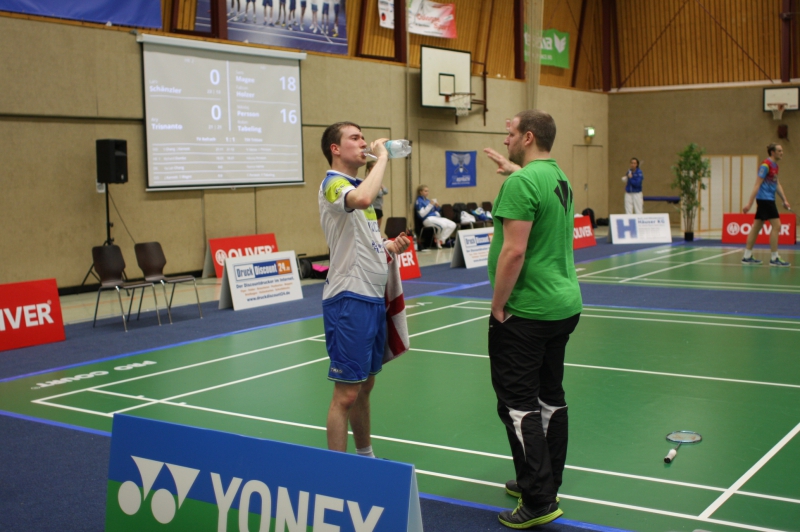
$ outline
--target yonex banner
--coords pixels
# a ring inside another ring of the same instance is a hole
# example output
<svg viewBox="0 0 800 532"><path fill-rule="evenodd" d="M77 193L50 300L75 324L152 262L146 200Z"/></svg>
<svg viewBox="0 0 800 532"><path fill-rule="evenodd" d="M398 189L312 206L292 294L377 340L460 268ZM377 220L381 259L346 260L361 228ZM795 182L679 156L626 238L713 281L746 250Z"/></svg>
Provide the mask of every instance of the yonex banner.
<svg viewBox="0 0 800 532"><path fill-rule="evenodd" d="M201 532L277 531L330 532L423 532L415 472L411 465L159 421L116 414L113 421L106 508L106 531L142 531L147 530Z"/></svg>
<svg viewBox="0 0 800 532"><path fill-rule="evenodd" d="M8 11L50 17L76 20L100 23L104 24L109 22L115 25L121 25L154 28L162 28L161 7L161 0L87 0L75 1L53 0L0 0L0 11Z"/></svg>
<svg viewBox="0 0 800 532"><path fill-rule="evenodd" d="M65 334L56 279L42 280L0 285L0 351L65 340Z"/></svg>
<svg viewBox="0 0 800 532"><path fill-rule="evenodd" d="M466 230L461 230L457 232L457 237L451 263L451 268L458 267L465 267L468 269L487 265L489 250L494 231L493 227Z"/></svg>
<svg viewBox="0 0 800 532"><path fill-rule="evenodd" d="M476 167L477 151L468 151L464 152L458 151L445 151L446 165L446 188L463 187L476 187Z"/></svg>
<svg viewBox="0 0 800 532"><path fill-rule="evenodd" d="M614 244L645 243L672 243L669 215L665 213L660 214L620 215L610 215L609 228L609 239Z"/></svg>
<svg viewBox="0 0 800 532"><path fill-rule="evenodd" d="M592 226L590 217L586 216L582 216L574 219L573 244L573 249L578 249L588 247L595 246L596 242Z"/></svg>
<svg viewBox="0 0 800 532"><path fill-rule="evenodd" d="M235 237L209 239L204 264L202 277L210 277L214 272L217 278L222 277L225 260L229 258L271 253L277 252L278 248L274 233Z"/></svg>
<svg viewBox="0 0 800 532"><path fill-rule="evenodd" d="M748 235L750 234L755 218L754 214L727 213L723 215L723 222L722 243L729 243L742 244L746 243ZM794 245L796 242L796 215L792 213L787 214L780 214L780 219L781 225L778 240L779 244L784 245ZM769 244L771 233L773 229L767 220L762 227L756 240L756 244Z"/></svg>
<svg viewBox="0 0 800 532"><path fill-rule="evenodd" d="M258 307L303 298L301 284L294 251L230 258L226 259L221 285L221 291L219 301L219 310L232 307L236 310Z"/></svg>

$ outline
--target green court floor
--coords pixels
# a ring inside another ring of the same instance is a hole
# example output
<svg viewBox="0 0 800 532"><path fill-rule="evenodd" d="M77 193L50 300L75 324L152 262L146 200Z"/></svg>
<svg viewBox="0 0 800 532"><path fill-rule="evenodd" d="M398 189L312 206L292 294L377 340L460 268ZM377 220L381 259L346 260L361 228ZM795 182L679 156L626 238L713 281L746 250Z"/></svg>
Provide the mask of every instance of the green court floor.
<svg viewBox="0 0 800 532"><path fill-rule="evenodd" d="M566 384L572 435L561 497L566 519L645 532L686 531L800 531L800 366L797 362L800 321L690 313L622 310L587 306L568 347ZM90 364L73 369L0 383L0 410L101 431L110 431L113 414L118 412L324 448L325 420L331 393L321 319L312 319ZM515 503L501 488L514 475L505 432L497 416L487 354L488 301L426 297L411 301L408 310L413 350L384 367L373 394L373 446L381 457L415 464L421 492L494 506L511 507ZM664 435L675 430L694 430L704 435L701 444L682 447L672 465L662 461L671 447Z"/></svg>
<svg viewBox="0 0 800 532"><path fill-rule="evenodd" d="M624 253L604 259L577 265L579 281L583 283L628 284L667 287L684 287L710 289L739 290L790 293L800 293L800 252L793 250L779 250L782 259L791 263L791 267L773 267L769 266L770 254L768 249L756 249L753 255L764 263L760 265L745 265L741 263L743 247L702 247L664 246L628 253ZM625 246L620 246L622 252Z"/></svg>

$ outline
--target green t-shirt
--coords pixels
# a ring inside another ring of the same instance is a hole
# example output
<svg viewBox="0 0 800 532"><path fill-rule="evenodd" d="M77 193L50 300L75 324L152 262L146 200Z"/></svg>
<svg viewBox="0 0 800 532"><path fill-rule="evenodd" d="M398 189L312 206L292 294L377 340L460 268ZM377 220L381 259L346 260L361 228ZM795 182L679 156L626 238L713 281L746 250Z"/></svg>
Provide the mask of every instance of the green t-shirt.
<svg viewBox="0 0 800 532"><path fill-rule="evenodd" d="M523 318L550 321L565 319L582 311L582 300L574 263L573 250L574 211L572 190L567 178L552 158L533 161L506 179L494 203L492 214L495 222L488 260L488 271L490 282L494 288L497 263L504 240L502 219L510 219L533 222L521 271L506 306L510 313Z"/></svg>

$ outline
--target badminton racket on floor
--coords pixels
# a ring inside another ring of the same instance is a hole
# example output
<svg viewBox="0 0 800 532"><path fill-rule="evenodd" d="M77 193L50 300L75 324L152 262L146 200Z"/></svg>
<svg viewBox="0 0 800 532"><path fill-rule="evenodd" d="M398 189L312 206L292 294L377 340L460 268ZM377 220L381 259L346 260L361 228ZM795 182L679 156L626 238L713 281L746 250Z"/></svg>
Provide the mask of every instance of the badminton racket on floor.
<svg viewBox="0 0 800 532"><path fill-rule="evenodd" d="M692 431L674 431L666 435L666 440L672 443L677 443L676 447L670 451L664 458L664 462L668 464L672 462L677 454L678 450L682 444L692 444L699 443L702 439L701 435Z"/></svg>

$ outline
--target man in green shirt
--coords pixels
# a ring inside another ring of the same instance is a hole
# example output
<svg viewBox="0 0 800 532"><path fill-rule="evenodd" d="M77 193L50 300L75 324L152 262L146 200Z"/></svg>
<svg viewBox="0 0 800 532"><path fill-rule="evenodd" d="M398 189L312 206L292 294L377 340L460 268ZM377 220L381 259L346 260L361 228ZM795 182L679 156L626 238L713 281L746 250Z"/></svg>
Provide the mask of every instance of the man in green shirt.
<svg viewBox="0 0 800 532"><path fill-rule="evenodd" d="M573 194L569 181L550 155L556 132L555 122L549 114L538 110L528 110L517 114L509 125L505 142L511 162L521 167L506 179L494 203L493 212L495 227L488 260L488 274L494 290L489 327L489 348L492 382L498 401L498 413L506 428L517 476L506 484L507 493L520 497L516 509L499 513L500 523L513 528L528 528L550 522L562 515L557 496L566 459L568 432L567 406L562 385L566 345L579 320L582 303L573 257Z"/></svg>

